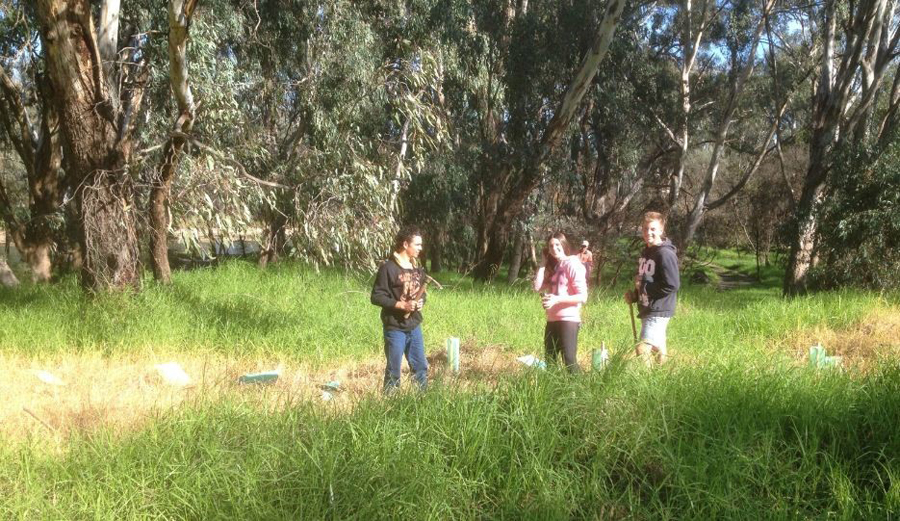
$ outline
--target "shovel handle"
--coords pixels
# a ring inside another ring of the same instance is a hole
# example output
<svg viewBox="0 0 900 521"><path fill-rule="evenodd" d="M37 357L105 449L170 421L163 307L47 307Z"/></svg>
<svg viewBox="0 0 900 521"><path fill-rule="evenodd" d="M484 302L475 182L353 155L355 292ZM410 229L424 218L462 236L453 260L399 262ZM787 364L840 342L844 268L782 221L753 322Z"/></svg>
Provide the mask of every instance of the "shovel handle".
<svg viewBox="0 0 900 521"><path fill-rule="evenodd" d="M629 302L629 308L630 312L631 324L633 335L634 342L637 343L637 335L635 319L633 305L633 303Z"/></svg>

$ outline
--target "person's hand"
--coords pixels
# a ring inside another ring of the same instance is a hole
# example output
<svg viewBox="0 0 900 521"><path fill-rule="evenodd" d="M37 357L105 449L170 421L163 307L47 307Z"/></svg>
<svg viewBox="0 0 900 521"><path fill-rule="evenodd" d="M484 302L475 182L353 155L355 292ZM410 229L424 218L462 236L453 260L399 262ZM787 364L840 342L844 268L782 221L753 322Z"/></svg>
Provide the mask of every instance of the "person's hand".
<svg viewBox="0 0 900 521"><path fill-rule="evenodd" d="M541 299L542 305L545 310L549 309L555 305L559 302L559 297L555 295L549 294L543 294Z"/></svg>
<svg viewBox="0 0 900 521"><path fill-rule="evenodd" d="M624 299L627 304L632 304L635 300L635 296L633 290L629 290L624 293Z"/></svg>
<svg viewBox="0 0 900 521"><path fill-rule="evenodd" d="M415 311L416 304L414 301L404 300L398 300L395 305L396 308L404 311L409 313Z"/></svg>

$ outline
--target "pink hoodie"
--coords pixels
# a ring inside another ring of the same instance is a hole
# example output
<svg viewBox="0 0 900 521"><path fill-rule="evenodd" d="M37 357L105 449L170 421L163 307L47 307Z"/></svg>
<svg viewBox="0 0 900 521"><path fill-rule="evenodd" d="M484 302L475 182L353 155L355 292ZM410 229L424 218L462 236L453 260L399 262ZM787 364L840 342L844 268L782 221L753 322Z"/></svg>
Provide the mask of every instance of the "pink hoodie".
<svg viewBox="0 0 900 521"><path fill-rule="evenodd" d="M586 301L587 296L586 271L584 266L576 255L567 257L560 262L555 271L550 277L548 293L560 296L582 295ZM546 310L547 322L559 321L581 322L580 311L582 304L564 304L560 303ZM534 291L541 291L545 284L545 268L539 268L534 281Z"/></svg>

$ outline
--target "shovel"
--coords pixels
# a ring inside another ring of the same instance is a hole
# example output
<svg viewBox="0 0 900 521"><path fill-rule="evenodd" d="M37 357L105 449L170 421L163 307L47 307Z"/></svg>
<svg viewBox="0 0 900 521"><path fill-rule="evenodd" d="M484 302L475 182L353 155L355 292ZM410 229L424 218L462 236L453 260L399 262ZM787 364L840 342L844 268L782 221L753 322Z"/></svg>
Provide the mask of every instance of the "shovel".
<svg viewBox="0 0 900 521"><path fill-rule="evenodd" d="M634 342L637 343L637 336L635 319L633 306L633 302L629 302L629 308L630 312L631 324L633 335Z"/></svg>

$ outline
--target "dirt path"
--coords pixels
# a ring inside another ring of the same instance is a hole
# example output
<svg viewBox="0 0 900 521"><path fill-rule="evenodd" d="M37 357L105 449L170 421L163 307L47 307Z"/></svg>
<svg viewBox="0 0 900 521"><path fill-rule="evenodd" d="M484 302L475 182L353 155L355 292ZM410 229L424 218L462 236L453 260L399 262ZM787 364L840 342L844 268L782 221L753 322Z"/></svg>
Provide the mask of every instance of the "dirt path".
<svg viewBox="0 0 900 521"><path fill-rule="evenodd" d="M719 265L710 265L713 270L719 277L720 281L716 288L722 291L726 291L751 286L757 283L756 277L723 267Z"/></svg>

